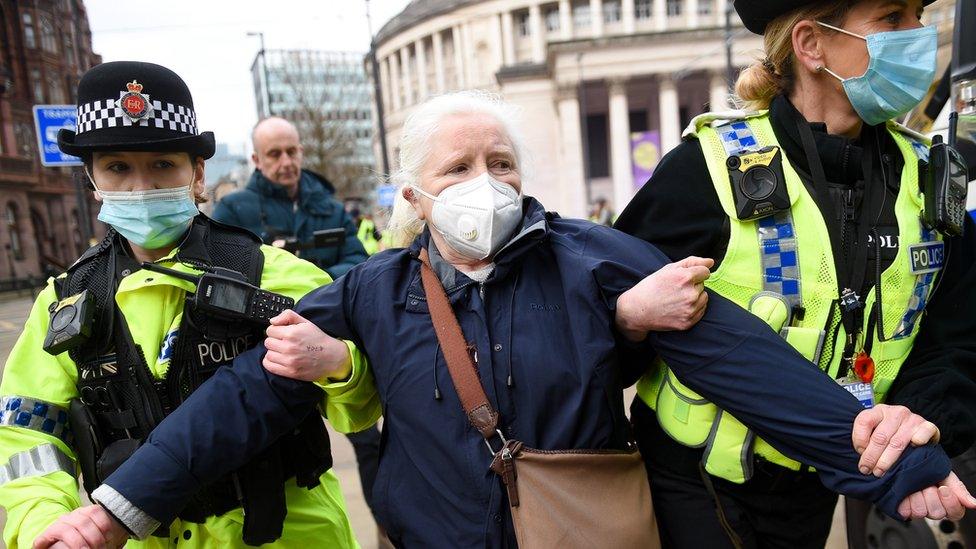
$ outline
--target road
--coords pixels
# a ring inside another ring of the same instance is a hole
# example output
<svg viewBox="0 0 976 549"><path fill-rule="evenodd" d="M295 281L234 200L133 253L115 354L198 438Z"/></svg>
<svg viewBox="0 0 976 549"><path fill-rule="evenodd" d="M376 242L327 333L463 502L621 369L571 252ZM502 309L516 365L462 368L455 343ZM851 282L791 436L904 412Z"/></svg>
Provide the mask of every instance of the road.
<svg viewBox="0 0 976 549"><path fill-rule="evenodd" d="M353 528L363 549L377 549L377 536L375 524L365 502L359 481L358 472L352 446L345 437L336 433L330 429L334 461L334 470L341 482ZM30 311L32 298L28 295L15 297L0 297L0 364L4 364L15 342ZM842 549L846 546L842 516L839 512L835 514L834 527L827 545L827 549ZM5 514L0 507L0 528L4 523ZM628 400L633 398L634 394L632 388L626 395ZM0 549L5 549L1 541Z"/></svg>

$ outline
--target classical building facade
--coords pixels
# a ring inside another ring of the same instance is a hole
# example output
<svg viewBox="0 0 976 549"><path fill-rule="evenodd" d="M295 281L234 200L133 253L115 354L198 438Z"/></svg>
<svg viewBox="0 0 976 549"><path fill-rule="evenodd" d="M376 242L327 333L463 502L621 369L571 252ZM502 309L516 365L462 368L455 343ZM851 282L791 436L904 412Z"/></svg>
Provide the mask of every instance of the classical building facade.
<svg viewBox="0 0 976 549"><path fill-rule="evenodd" d="M36 104L74 104L77 81L87 69L101 61L93 51L85 6L81 0L0 0L0 290L42 277L46 273L66 268L88 245L83 235L92 235L93 226L87 213L97 213L97 208L91 200L91 193L77 191L72 168L44 168L40 165L31 107Z"/></svg>
<svg viewBox="0 0 976 549"><path fill-rule="evenodd" d="M391 164L396 165L396 145L403 122L414 106L428 96L458 89L477 88L498 92L524 111L523 127L532 157L532 174L524 181L525 193L538 197L548 208L570 216L584 216L590 202L603 196L619 211L645 181L633 171L632 158L641 138L652 146L642 150L645 168L678 143L684 125L702 111L727 109L726 16L727 0L414 0L379 31L376 38ZM746 66L760 53L761 39L748 33L732 13L733 66Z"/></svg>
<svg viewBox="0 0 976 549"><path fill-rule="evenodd" d="M583 216L590 202L603 196L619 211L646 180L647 173L661 155L679 143L683 128L695 115L708 110L721 110L729 107L726 54L726 12L731 0L413 0L377 33L376 42L391 166L396 166L396 145L403 122L414 106L429 96L458 89L478 88L497 92L524 110L524 128L535 168L524 183L526 193L539 197L546 206L565 215ZM762 55L762 39L745 30L733 11L731 17L733 70L744 67ZM927 9L926 21L940 26L942 40L941 67L947 65L954 0L941 0ZM635 158L645 169L634 171ZM641 140L652 145L638 149Z"/></svg>

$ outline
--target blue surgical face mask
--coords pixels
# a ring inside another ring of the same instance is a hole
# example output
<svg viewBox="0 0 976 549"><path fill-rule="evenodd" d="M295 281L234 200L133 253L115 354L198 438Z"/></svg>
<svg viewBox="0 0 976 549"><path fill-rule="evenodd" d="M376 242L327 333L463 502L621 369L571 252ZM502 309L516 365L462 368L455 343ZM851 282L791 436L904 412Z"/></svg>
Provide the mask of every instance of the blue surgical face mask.
<svg viewBox="0 0 976 549"><path fill-rule="evenodd" d="M870 60L867 70L862 76L845 79L826 67L822 68L841 82L853 107L863 121L870 125L876 125L904 115L919 104L928 92L936 74L938 41L937 29L931 26L908 30L873 33L865 37L825 23L817 22L822 26L866 41Z"/></svg>
<svg viewBox="0 0 976 549"><path fill-rule="evenodd" d="M96 189L102 198L102 204L98 219L114 227L119 233L133 244L145 249L158 249L174 243L185 233L198 211L192 196L192 183L187 186L139 191L121 191L115 192Z"/></svg>

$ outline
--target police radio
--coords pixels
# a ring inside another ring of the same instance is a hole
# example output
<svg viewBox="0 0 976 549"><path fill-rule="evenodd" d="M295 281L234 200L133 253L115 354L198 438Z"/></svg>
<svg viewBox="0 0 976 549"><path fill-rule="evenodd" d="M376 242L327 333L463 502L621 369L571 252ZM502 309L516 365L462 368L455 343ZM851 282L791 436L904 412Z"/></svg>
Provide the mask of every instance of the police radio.
<svg viewBox="0 0 976 549"><path fill-rule="evenodd" d="M759 150L742 152L728 157L726 163L730 176L733 192L737 217L743 221L755 220L790 209L790 200L783 173L781 149L776 146L769 146Z"/></svg>
<svg viewBox="0 0 976 549"><path fill-rule="evenodd" d="M921 219L927 227L936 230L947 237L963 235L964 222L967 215L968 179L968 168L965 160L951 145L944 143L941 135L935 135L930 151L929 164L923 184L925 204Z"/></svg>
<svg viewBox="0 0 976 549"><path fill-rule="evenodd" d="M192 275L157 265L152 263L145 262L141 264L144 269L171 276L194 283L196 287L195 293L186 297L195 309L204 313L229 320L243 320L265 325L269 324L271 319L287 309L294 308L295 301L289 297L261 289L247 282L240 274L232 270L215 267L200 275Z"/></svg>
<svg viewBox="0 0 976 549"><path fill-rule="evenodd" d="M90 336L93 319L94 307L89 299L88 290L84 290L80 293L51 304L49 308L50 316L49 327L42 348L51 355L57 355L85 342Z"/></svg>

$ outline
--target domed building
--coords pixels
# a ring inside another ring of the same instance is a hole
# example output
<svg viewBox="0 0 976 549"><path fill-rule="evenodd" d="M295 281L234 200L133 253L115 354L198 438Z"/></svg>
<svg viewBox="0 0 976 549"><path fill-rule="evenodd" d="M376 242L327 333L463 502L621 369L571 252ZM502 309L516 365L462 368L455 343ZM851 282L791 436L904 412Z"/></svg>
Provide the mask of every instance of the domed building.
<svg viewBox="0 0 976 549"><path fill-rule="evenodd" d="M699 112L727 109L726 12L729 0L414 0L378 31L376 42L390 162L395 168L399 133L412 108L429 96L456 90L474 88L496 91L524 110L523 127L531 154L532 175L524 181L525 193L539 198L547 207L567 216L585 216L589 203L603 197L619 212L645 180L663 152L678 144L683 127ZM732 12L732 62L737 68L751 63L761 50L761 38L747 32Z"/></svg>

